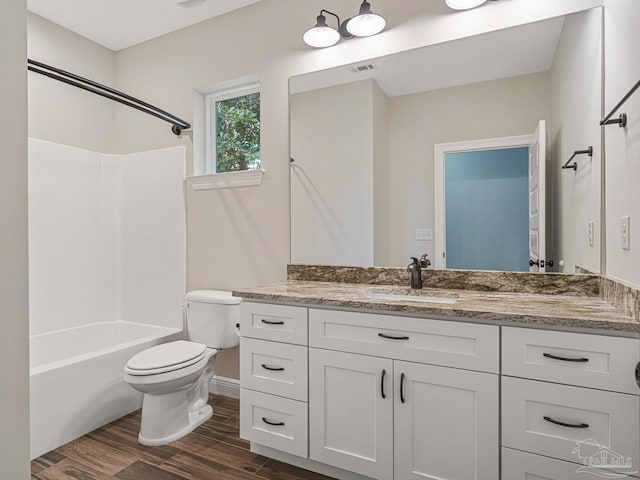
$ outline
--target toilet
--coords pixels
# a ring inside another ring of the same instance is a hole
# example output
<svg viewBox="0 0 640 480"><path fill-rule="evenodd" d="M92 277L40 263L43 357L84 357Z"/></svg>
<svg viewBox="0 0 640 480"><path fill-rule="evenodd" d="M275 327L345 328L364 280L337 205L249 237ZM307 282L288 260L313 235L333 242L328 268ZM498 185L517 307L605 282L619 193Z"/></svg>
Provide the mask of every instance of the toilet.
<svg viewBox="0 0 640 480"><path fill-rule="evenodd" d="M189 340L180 340L155 346L138 353L129 359L124 369L124 381L144 394L143 401L141 427L138 439L141 444L149 446L164 445L185 436L212 416L213 408L208 404L209 384L214 374L214 362L217 354L220 350L237 346L240 340L235 328L239 321L239 305L242 299L232 296L231 292L208 290L190 291L186 296L186 335Z"/></svg>

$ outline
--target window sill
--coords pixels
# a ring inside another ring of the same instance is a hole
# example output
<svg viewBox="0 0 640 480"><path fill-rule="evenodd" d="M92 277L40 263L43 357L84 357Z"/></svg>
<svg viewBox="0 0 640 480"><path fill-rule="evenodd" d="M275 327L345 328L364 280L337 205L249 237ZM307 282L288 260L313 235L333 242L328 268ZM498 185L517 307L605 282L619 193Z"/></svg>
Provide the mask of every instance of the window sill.
<svg viewBox="0 0 640 480"><path fill-rule="evenodd" d="M195 191L254 186L260 185L262 180L263 174L266 171L262 169L257 169L253 170L248 170L201 175L187 177L187 181Z"/></svg>

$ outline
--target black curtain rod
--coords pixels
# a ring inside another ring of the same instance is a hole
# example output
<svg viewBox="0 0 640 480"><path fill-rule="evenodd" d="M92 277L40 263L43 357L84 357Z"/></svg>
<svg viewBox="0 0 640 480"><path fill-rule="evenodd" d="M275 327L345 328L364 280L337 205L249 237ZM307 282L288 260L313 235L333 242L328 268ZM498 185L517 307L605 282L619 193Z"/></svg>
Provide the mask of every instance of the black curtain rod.
<svg viewBox="0 0 640 480"><path fill-rule="evenodd" d="M115 101L133 108L148 114L172 124L172 132L179 137L183 130L191 128L190 124L184 120L168 112L141 100L109 87L77 75L45 64L34 60L28 59L28 70L48 77Z"/></svg>
<svg viewBox="0 0 640 480"><path fill-rule="evenodd" d="M612 110L600 123L601 126L614 124L618 124L621 128L626 126L627 122L627 117L626 113L621 113L617 119L610 119L618 110L635 92L640 86L640 79L625 95Z"/></svg>

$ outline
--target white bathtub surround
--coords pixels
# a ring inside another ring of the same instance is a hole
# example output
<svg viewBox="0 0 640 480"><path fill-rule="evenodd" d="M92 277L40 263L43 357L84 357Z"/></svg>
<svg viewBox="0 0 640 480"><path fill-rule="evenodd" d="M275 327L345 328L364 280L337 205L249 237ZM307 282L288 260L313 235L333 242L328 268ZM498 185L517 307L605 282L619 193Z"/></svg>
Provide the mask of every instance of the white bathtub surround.
<svg viewBox="0 0 640 480"><path fill-rule="evenodd" d="M32 335L98 322L120 320L174 327L182 325L182 305L186 288L186 237L184 196L185 148L178 147L126 155L107 155L34 139L29 139L29 188L30 326Z"/></svg>
<svg viewBox="0 0 640 480"><path fill-rule="evenodd" d="M123 382L122 371L128 359L137 352L164 341L181 338L183 327L183 306L186 287L186 237L184 196L185 148L178 147L126 155L107 155L34 139L29 139L29 216L31 371L31 456L35 457L101 425L140 407L142 397Z"/></svg>
<svg viewBox="0 0 640 480"><path fill-rule="evenodd" d="M33 336L30 341L31 353L30 407L31 411L31 458L35 458L63 444L89 432L140 407L142 395L125 384L122 379L123 367L131 356L144 349L161 343L182 338L182 329L162 327L129 322L102 322Z"/></svg>

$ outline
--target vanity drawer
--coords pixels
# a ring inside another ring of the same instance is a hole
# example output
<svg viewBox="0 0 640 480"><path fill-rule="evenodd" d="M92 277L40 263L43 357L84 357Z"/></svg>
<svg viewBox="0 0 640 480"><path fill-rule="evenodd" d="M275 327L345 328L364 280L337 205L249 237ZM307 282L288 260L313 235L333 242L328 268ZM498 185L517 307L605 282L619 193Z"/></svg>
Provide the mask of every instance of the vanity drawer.
<svg viewBox="0 0 640 480"><path fill-rule="evenodd" d="M249 390L242 388L240 394L240 436L247 440L282 451L306 458L308 457L308 404L306 403L262 393Z"/></svg>
<svg viewBox="0 0 640 480"><path fill-rule="evenodd" d="M338 350L423 363L496 373L499 371L499 327L491 325L484 325L460 322L364 313L338 311L318 309L309 309L309 346L333 350Z"/></svg>
<svg viewBox="0 0 640 480"><path fill-rule="evenodd" d="M639 395L640 391L635 378L635 368L640 359L640 340L634 339L522 328L502 327L502 374L507 375L622 392Z"/></svg>
<svg viewBox="0 0 640 480"><path fill-rule="evenodd" d="M307 308L281 305L258 303L243 301L240 305L240 312L241 336L302 345L307 345Z"/></svg>
<svg viewBox="0 0 640 480"><path fill-rule="evenodd" d="M247 338L242 338L240 344L240 376L243 388L250 389L303 401L307 401L308 396L307 392L308 348L304 346L294 345Z"/></svg>
<svg viewBox="0 0 640 480"><path fill-rule="evenodd" d="M579 450L582 455L591 455L601 448L606 448L624 457L631 457L633 461L633 470L637 470L640 451L640 400L637 396L515 378L502 377L502 437L504 446L574 462L581 461L574 452L579 442L590 441L592 445L585 445ZM595 442L600 446L594 447Z"/></svg>
<svg viewBox="0 0 640 480"><path fill-rule="evenodd" d="M582 459L579 459L576 452L575 461L579 463L571 463L551 458L514 450L507 448L502 448L502 478L506 480L593 480L599 478L598 473L610 474L608 472L592 467L586 468ZM625 469L621 469L616 473L623 473Z"/></svg>

